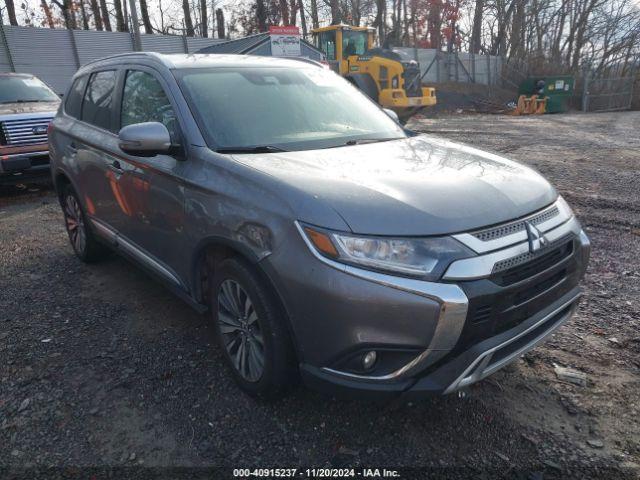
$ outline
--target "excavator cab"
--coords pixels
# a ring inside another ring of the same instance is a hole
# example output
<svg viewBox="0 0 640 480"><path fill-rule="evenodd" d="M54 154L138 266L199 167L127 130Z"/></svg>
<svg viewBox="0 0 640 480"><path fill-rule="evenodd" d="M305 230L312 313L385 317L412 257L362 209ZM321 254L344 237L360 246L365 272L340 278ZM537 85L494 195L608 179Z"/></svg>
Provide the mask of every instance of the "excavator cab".
<svg viewBox="0 0 640 480"><path fill-rule="evenodd" d="M400 54L391 50L375 47L375 29L368 27L356 27L345 25L331 25L331 26L319 28L312 31L315 46L325 54L327 62L333 70L343 76L382 106L396 111L400 119L404 122L419 109L436 103L435 88L422 87L419 66L415 60L403 59Z"/></svg>

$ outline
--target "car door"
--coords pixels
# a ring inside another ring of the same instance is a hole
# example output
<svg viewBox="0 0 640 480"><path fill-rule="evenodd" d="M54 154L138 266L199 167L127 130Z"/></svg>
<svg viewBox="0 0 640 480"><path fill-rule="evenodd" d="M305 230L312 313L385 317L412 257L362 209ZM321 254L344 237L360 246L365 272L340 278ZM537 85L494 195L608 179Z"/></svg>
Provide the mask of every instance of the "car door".
<svg viewBox="0 0 640 480"><path fill-rule="evenodd" d="M165 80L153 69L141 66L124 70L119 102L119 128L134 124L148 122L160 122L166 126L171 136L173 146L171 154L160 154L149 157L134 156L121 151L120 167L121 171L118 181L118 190L128 211L119 228L118 242L121 247L136 256L159 274L180 287L184 287L188 275L189 259L186 250L179 247L184 240L185 214L182 175L186 164L180 124L173 99L167 94L168 90Z"/></svg>
<svg viewBox="0 0 640 480"><path fill-rule="evenodd" d="M93 72L89 77L80 109L80 121L75 123L72 132L72 140L68 148L75 152L75 175L79 189L83 198L86 210L91 219L93 229L99 234L113 241L117 230L126 214L126 209L116 187L119 174L118 167L118 139L115 128L115 96L119 73L117 68L107 68L107 69Z"/></svg>

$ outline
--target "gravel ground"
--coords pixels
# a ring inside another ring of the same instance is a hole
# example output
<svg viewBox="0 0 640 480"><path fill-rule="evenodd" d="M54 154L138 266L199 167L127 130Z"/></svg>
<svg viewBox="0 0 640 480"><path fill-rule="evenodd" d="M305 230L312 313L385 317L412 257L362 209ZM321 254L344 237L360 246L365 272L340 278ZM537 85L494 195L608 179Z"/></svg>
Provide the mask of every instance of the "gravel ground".
<svg viewBox="0 0 640 480"><path fill-rule="evenodd" d="M65 467L81 476L93 466L96 479L112 468L131 467L110 478L131 478L154 472L177 478L200 471L198 467L221 466L216 478L231 477L231 467L360 466L432 467L439 476L487 478L638 478L640 466L640 193L640 112L587 115L549 115L540 117L454 116L415 120L412 127L499 152L533 166L548 177L573 206L592 239L593 255L585 283L586 294L577 315L549 341L503 371L473 387L466 398L451 396L410 403L375 404L331 398L300 387L279 403L254 402L235 387L226 369L207 317L199 315L129 263L115 255L98 265L85 266L74 257L63 228L61 211L51 191L5 191L0 204L0 474L52 477L61 471L36 472L37 467ZM585 387L558 380L553 364L582 370L589 378ZM424 478L424 474L408 471L404 474Z"/></svg>

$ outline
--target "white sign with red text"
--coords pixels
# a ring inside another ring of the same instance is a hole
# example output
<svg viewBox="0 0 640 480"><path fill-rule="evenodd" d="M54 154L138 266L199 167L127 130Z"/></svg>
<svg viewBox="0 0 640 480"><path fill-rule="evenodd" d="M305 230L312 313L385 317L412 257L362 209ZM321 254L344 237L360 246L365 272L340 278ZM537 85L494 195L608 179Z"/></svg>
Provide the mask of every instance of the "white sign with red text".
<svg viewBox="0 0 640 480"><path fill-rule="evenodd" d="M301 56L300 37L300 32L297 26L269 26L269 32L271 39L271 51L273 56L286 57L296 57Z"/></svg>

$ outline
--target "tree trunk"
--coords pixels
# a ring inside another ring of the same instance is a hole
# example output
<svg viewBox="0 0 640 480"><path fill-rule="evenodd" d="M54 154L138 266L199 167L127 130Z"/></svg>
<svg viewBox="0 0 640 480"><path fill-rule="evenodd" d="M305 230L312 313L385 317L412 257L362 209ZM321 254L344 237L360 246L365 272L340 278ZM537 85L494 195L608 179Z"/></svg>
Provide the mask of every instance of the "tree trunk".
<svg viewBox="0 0 640 480"><path fill-rule="evenodd" d="M297 21L298 4L298 0L290 0L290 12L289 17L290 25L296 25Z"/></svg>
<svg viewBox="0 0 640 480"><path fill-rule="evenodd" d="M477 54L480 52L481 41L482 25L484 6L484 0L476 0L475 10L474 15L473 21L471 41L470 48L472 53Z"/></svg>
<svg viewBox="0 0 640 480"><path fill-rule="evenodd" d="M49 6L46 2L46 0L41 0L41 7L44 13L49 28L55 28L55 24L53 18L50 7Z"/></svg>
<svg viewBox="0 0 640 480"><path fill-rule="evenodd" d="M378 41L379 45L383 45L385 38L384 40L385 33L384 29L385 21L385 14L386 0L376 0L376 17L372 25L378 29Z"/></svg>
<svg viewBox="0 0 640 480"><path fill-rule="evenodd" d="M216 11L216 19L218 38L223 39L226 37L225 33L225 29L224 14L222 10L223 9L218 8Z"/></svg>
<svg viewBox="0 0 640 480"><path fill-rule="evenodd" d="M184 19L186 32L186 36L193 37L195 33L192 20L191 15L189 0L183 0L182 4L183 4Z"/></svg>
<svg viewBox="0 0 640 480"><path fill-rule="evenodd" d="M311 3L311 10L312 28L316 29L319 28L319 17L317 4L317 0L311 0L310 5Z"/></svg>
<svg viewBox="0 0 640 480"><path fill-rule="evenodd" d="M153 29L152 25L150 21L148 10L147 0L140 0L140 8L143 24L145 29L145 33L149 34L153 34Z"/></svg>
<svg viewBox="0 0 640 480"><path fill-rule="evenodd" d="M440 50L442 46L441 39L442 28L441 5L439 2L434 2L429 10L428 19L428 29L430 48Z"/></svg>
<svg viewBox="0 0 640 480"><path fill-rule="evenodd" d="M304 8L302 0L298 0L299 4L300 15L301 23L303 34L303 38L306 39L308 35L307 26Z"/></svg>
<svg viewBox="0 0 640 480"><path fill-rule="evenodd" d="M258 28L259 32L265 32L267 29L267 13L265 5L264 0L256 0L256 16Z"/></svg>
<svg viewBox="0 0 640 480"><path fill-rule="evenodd" d="M201 33L202 37L207 38L208 36L208 19L207 4L207 0L200 0L201 20Z"/></svg>
<svg viewBox="0 0 640 480"><path fill-rule="evenodd" d="M331 24L333 25L340 24L342 20L342 18L340 4L339 0L330 0L331 20Z"/></svg>
<svg viewBox="0 0 640 480"><path fill-rule="evenodd" d="M96 0L90 0L90 4L92 13L96 27L97 31L102 31L103 29L103 25L101 17L100 9L99 8L98 1ZM43 4L46 4L45 0L42 0Z"/></svg>
<svg viewBox="0 0 640 480"><path fill-rule="evenodd" d="M120 0L114 0L114 4L116 20L116 25L117 31L122 32L128 31L128 27L125 22L123 14L122 5Z"/></svg>
<svg viewBox="0 0 640 480"><path fill-rule="evenodd" d="M100 8L102 16L102 20L106 31L112 31L109 13L106 2L106 0L100 0Z"/></svg>
<svg viewBox="0 0 640 480"><path fill-rule="evenodd" d="M15 9L14 0L5 0L6 2L6 6L9 19L10 25L15 26L19 25L18 24L15 12Z"/></svg>
<svg viewBox="0 0 640 480"><path fill-rule="evenodd" d="M279 0L280 11L283 24L284 25L288 25L290 24L289 15L289 9L288 5L287 0Z"/></svg>
<svg viewBox="0 0 640 480"><path fill-rule="evenodd" d="M513 17L511 39L510 57L514 57L520 60L523 56L524 38L524 18L525 14L524 3L525 0L514 0L515 4L515 11Z"/></svg>
<svg viewBox="0 0 640 480"><path fill-rule="evenodd" d="M84 0L80 0L79 2L80 4L80 8L81 16L83 23L83 29L85 30L89 30L88 16L86 10Z"/></svg>
<svg viewBox="0 0 640 480"><path fill-rule="evenodd" d="M64 18L65 24L66 29L76 29L77 27L75 15L74 16L72 1L70 0L52 0L54 4L58 6L62 12Z"/></svg>

